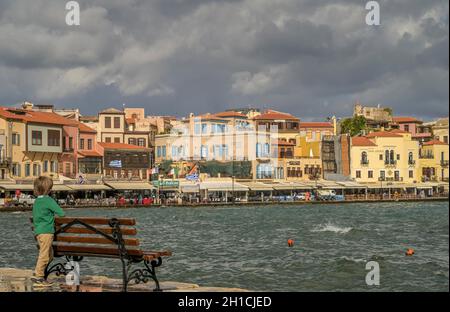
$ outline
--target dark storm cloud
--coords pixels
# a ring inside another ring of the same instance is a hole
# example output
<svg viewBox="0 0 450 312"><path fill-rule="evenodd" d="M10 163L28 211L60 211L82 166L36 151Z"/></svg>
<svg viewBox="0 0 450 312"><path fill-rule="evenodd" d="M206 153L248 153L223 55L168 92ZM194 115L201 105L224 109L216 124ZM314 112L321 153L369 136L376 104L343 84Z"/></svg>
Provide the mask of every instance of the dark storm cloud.
<svg viewBox="0 0 450 312"><path fill-rule="evenodd" d="M353 103L358 100L367 105L385 105L393 107L395 113L430 118L448 115L448 92L449 72L448 47L449 35L448 1L398 0L380 0L382 26L372 27L365 25L365 1L355 0L204 0L81 0L81 27L65 26L65 0L0 1L0 92L2 105L12 105L25 100L55 104L62 107L79 107L84 114L92 114L104 107L138 106L145 107L148 114L184 115L190 112L201 113L239 107L273 108L291 112L304 119L322 119L330 115L345 116L351 114Z"/></svg>

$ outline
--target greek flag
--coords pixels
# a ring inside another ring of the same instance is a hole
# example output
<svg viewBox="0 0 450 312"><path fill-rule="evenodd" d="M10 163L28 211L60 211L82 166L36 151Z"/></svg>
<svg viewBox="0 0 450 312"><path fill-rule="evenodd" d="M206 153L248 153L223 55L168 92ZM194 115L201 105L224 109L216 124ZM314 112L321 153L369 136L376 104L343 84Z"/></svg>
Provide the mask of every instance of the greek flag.
<svg viewBox="0 0 450 312"><path fill-rule="evenodd" d="M186 180L192 181L196 181L200 178L199 177L197 173L193 173L195 174L186 175Z"/></svg>
<svg viewBox="0 0 450 312"><path fill-rule="evenodd" d="M122 166L121 160L114 160L110 162L109 165L110 167L121 168Z"/></svg>

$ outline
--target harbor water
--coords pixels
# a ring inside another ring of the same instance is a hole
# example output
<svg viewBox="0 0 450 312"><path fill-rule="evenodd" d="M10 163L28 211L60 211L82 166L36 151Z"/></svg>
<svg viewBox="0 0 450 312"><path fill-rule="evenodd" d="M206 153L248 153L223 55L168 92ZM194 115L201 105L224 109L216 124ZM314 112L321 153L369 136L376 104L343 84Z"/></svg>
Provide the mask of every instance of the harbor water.
<svg viewBox="0 0 450 312"><path fill-rule="evenodd" d="M389 203L361 203L347 204L204 207L190 208L184 207L116 209L66 209L67 216L136 217L139 238L144 248L149 250L170 249L173 253L157 271L161 281L174 281L194 283L204 286L235 287L260 291L449 291L449 202L393 202ZM29 222L30 212L0 212L0 267L33 268L38 253ZM80 264L81 274L121 277L120 261L88 258ZM366 285L367 261L377 261L380 268L380 286L370 286ZM406 248L414 248L415 254L409 257L405 256ZM288 246L288 239L293 240L293 247Z"/></svg>

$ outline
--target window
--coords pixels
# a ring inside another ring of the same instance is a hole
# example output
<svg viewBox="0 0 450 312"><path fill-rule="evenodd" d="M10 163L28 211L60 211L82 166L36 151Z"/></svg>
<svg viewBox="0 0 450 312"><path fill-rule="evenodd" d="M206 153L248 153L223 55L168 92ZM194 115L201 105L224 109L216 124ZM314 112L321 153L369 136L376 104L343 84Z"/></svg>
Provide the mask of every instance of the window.
<svg viewBox="0 0 450 312"><path fill-rule="evenodd" d="M162 157L166 157L166 146L162 146L162 150L161 151Z"/></svg>
<svg viewBox="0 0 450 312"><path fill-rule="evenodd" d="M208 156L208 147L204 145L202 145L201 148L201 158L207 158Z"/></svg>
<svg viewBox="0 0 450 312"><path fill-rule="evenodd" d="M367 152L363 151L365 152L362 152L361 157L361 164L368 164L368 159Z"/></svg>
<svg viewBox="0 0 450 312"><path fill-rule="evenodd" d="M139 138L138 140L138 144L136 145L140 146L145 147L146 143L146 140L143 138Z"/></svg>
<svg viewBox="0 0 450 312"><path fill-rule="evenodd" d="M60 146L60 131L58 130L48 130L48 146Z"/></svg>
<svg viewBox="0 0 450 312"><path fill-rule="evenodd" d="M162 153L161 152L161 146L157 146L157 155L155 156L160 157L161 157Z"/></svg>
<svg viewBox="0 0 450 312"><path fill-rule="evenodd" d="M117 129L121 128L120 125L120 117L114 117L114 128Z"/></svg>
<svg viewBox="0 0 450 312"><path fill-rule="evenodd" d="M414 163L413 156L413 152L409 152L408 155L408 164L412 164Z"/></svg>
<svg viewBox="0 0 450 312"><path fill-rule="evenodd" d="M201 124L197 123L194 125L194 133L197 135L199 135L201 131Z"/></svg>
<svg viewBox="0 0 450 312"><path fill-rule="evenodd" d="M379 160L383 160L383 154L379 154Z"/></svg>
<svg viewBox="0 0 450 312"><path fill-rule="evenodd" d="M373 172L374 171L370 170L368 172L368 178L372 179L373 177Z"/></svg>
<svg viewBox="0 0 450 312"><path fill-rule="evenodd" d="M26 165L25 163L25 176L28 177L29 177L31 173L30 174L31 166L28 162Z"/></svg>
<svg viewBox="0 0 450 312"><path fill-rule="evenodd" d="M404 125L404 131L409 132L409 125Z"/></svg>
<svg viewBox="0 0 450 312"><path fill-rule="evenodd" d="M73 137L69 137L69 149L73 149Z"/></svg>
<svg viewBox="0 0 450 312"><path fill-rule="evenodd" d="M12 136L12 144L15 145L20 145L20 134L17 133L13 133Z"/></svg>
<svg viewBox="0 0 450 312"><path fill-rule="evenodd" d="M17 163L12 166L12 175L15 176L20 176L21 174L21 164Z"/></svg>
<svg viewBox="0 0 450 312"><path fill-rule="evenodd" d="M41 166L38 164L33 164L33 176L40 176L41 172Z"/></svg>
<svg viewBox="0 0 450 312"><path fill-rule="evenodd" d="M66 166L65 170L67 174L71 174L71 163L67 163L65 164Z"/></svg>
<svg viewBox="0 0 450 312"><path fill-rule="evenodd" d="M120 143L120 138L119 137L115 137L114 139L114 143Z"/></svg>
<svg viewBox="0 0 450 312"><path fill-rule="evenodd" d="M397 155L396 159L399 160L400 160L400 154L397 154Z"/></svg>
<svg viewBox="0 0 450 312"><path fill-rule="evenodd" d="M385 172L386 171L382 170L380 172L380 180L385 180Z"/></svg>
<svg viewBox="0 0 450 312"><path fill-rule="evenodd" d="M85 143L85 139L81 138L80 141L80 149L83 150L84 150Z"/></svg>
<svg viewBox="0 0 450 312"><path fill-rule="evenodd" d="M409 170L409 178L414 178L414 171L413 170Z"/></svg>
<svg viewBox="0 0 450 312"><path fill-rule="evenodd" d="M49 164L48 160L45 160L43 163L43 172L48 172L48 164Z"/></svg>
<svg viewBox="0 0 450 312"><path fill-rule="evenodd" d="M385 153L385 163L389 163L389 158L390 160L389 155L390 157L389 150L386 150Z"/></svg>
<svg viewBox="0 0 450 312"><path fill-rule="evenodd" d="M443 136L443 142L447 144L449 143L448 140L448 136Z"/></svg>
<svg viewBox="0 0 450 312"><path fill-rule="evenodd" d="M105 128L111 128L111 117L105 117Z"/></svg>
<svg viewBox="0 0 450 312"><path fill-rule="evenodd" d="M394 152L392 149L390 152L390 158L389 159L391 164L395 163L394 162L394 158L395 160L394 156Z"/></svg>
<svg viewBox="0 0 450 312"><path fill-rule="evenodd" d="M400 175L399 171L394 171L394 179L395 181L399 181L400 179Z"/></svg>
<svg viewBox="0 0 450 312"><path fill-rule="evenodd" d="M42 145L42 132L40 131L32 131L32 145Z"/></svg>
<svg viewBox="0 0 450 312"><path fill-rule="evenodd" d="M56 173L58 170L58 166L56 161L52 161L50 162L51 170L51 171Z"/></svg>
<svg viewBox="0 0 450 312"><path fill-rule="evenodd" d="M88 139L87 141L88 145L87 143L88 147L88 150L92 150L93 146L92 143L93 145L93 140L92 139Z"/></svg>
<svg viewBox="0 0 450 312"><path fill-rule="evenodd" d="M202 130L201 128L202 131L202 134L207 134L207 124L206 123L202 123L201 126Z"/></svg>
<svg viewBox="0 0 450 312"><path fill-rule="evenodd" d="M356 178L361 178L361 172L362 171L358 170L356 172Z"/></svg>
<svg viewBox="0 0 450 312"><path fill-rule="evenodd" d="M136 141L135 138L129 138L128 140L128 144L132 145L136 145Z"/></svg>
<svg viewBox="0 0 450 312"><path fill-rule="evenodd" d="M111 143L111 137L106 137L105 140L106 143Z"/></svg>

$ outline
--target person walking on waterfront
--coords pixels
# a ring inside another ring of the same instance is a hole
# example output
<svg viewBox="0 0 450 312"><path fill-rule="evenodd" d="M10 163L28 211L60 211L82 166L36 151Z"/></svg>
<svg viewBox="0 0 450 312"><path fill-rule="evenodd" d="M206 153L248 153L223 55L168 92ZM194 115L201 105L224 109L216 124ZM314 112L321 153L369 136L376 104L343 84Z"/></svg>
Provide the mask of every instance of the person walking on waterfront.
<svg viewBox="0 0 450 312"><path fill-rule="evenodd" d="M45 270L47 266L53 259L53 251L52 246L54 235L54 231L55 225L54 220L55 214L61 217L65 216L64 212L54 199L49 195L53 185L53 181L47 177L41 176L34 181L34 192L37 197L34 203L32 213L35 236L39 246L39 254L35 269L34 285L47 287L53 285L45 279Z"/></svg>

